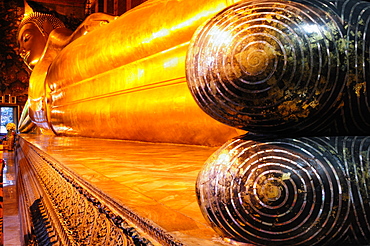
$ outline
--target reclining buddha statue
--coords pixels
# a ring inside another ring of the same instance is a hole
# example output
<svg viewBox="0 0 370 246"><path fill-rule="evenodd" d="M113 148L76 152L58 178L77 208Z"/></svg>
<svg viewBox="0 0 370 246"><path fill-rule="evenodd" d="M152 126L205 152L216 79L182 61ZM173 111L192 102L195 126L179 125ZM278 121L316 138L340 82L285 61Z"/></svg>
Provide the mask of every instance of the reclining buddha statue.
<svg viewBox="0 0 370 246"><path fill-rule="evenodd" d="M155 1L147 2L118 17L97 13L91 15L74 31L67 29L60 20L48 14L34 13L25 16L19 27L18 36L22 57L32 72L30 79L27 105L22 115L19 130L26 133L35 125L45 134L106 138L207 145L214 146L223 144L227 139L237 135L237 130L216 121L202 111L192 97L187 85L185 73L185 58L190 39L198 26L210 16L228 5L229 1ZM187 13L182 12L186 7Z"/></svg>
<svg viewBox="0 0 370 246"><path fill-rule="evenodd" d="M49 128L45 116L40 109L44 108L45 87L44 83L46 72L51 63L60 50L75 39L88 32L92 29L91 24L100 23L92 19L98 17L104 17L105 22L115 17L103 14L95 14L91 16L74 32L66 28L63 22L52 15L35 12L28 13L24 17L18 29L18 42L20 46L20 55L24 60L24 62L32 72L32 75L29 92L30 96L22 115L19 130L22 132L28 132L34 125L33 121L45 130ZM31 110L30 114L27 110ZM27 4L26 7L30 8Z"/></svg>

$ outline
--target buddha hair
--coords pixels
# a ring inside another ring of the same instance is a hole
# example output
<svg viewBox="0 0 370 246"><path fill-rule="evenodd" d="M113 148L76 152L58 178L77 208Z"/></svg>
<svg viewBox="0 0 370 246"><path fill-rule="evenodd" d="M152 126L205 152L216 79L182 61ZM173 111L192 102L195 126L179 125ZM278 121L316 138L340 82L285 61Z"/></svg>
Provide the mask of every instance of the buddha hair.
<svg viewBox="0 0 370 246"><path fill-rule="evenodd" d="M33 12L30 14L25 16L21 22L18 28L17 38L19 36L19 32L24 25L30 23L34 23L43 35L48 36L53 29L65 27L64 23L59 19L52 15L38 12ZM46 23L48 23L52 26L52 30L47 30Z"/></svg>

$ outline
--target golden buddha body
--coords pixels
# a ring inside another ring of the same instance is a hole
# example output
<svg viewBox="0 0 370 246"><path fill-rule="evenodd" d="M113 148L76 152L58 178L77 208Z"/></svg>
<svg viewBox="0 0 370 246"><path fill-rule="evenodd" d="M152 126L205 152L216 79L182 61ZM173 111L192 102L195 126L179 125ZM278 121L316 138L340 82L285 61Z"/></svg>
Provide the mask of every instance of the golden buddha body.
<svg viewBox="0 0 370 246"><path fill-rule="evenodd" d="M232 3L228 1L149 1L117 18L101 14L93 14L84 21L78 29L72 32L61 24L53 27L50 23L40 23L24 20L19 30L18 40L26 63L33 71L30 78L28 108L29 121L25 120L27 111L23 114L20 131L28 131L31 121L45 133L52 132L59 135L73 135L102 138L110 138L158 142L166 142L218 146L238 134L236 130L216 121L202 111L194 100L188 88L185 73L185 59L190 39L197 28L211 16ZM44 30L41 26L51 27Z"/></svg>

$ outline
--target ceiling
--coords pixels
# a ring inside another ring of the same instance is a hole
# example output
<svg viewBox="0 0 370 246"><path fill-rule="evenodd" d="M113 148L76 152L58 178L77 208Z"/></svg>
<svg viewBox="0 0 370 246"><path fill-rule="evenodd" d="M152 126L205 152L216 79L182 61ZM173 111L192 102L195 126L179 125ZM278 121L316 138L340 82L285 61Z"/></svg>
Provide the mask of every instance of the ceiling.
<svg viewBox="0 0 370 246"><path fill-rule="evenodd" d="M33 8L45 8L51 11L55 11L62 15L69 16L73 16L77 18L81 18L85 17L85 3L88 1L86 0L36 0L27 0L27 3ZM43 11L37 10L41 12ZM91 0L89 1L92 2Z"/></svg>
<svg viewBox="0 0 370 246"><path fill-rule="evenodd" d="M87 0L62 0L64 1L58 0L33 0L33 2L44 3L48 4L65 5L82 5L80 4L84 5L86 1Z"/></svg>

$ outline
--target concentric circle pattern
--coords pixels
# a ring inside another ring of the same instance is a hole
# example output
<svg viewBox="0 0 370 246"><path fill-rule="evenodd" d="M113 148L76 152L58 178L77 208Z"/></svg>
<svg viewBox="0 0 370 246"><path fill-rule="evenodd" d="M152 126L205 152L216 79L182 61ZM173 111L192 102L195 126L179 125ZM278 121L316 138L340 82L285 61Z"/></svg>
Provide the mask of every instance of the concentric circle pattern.
<svg viewBox="0 0 370 246"><path fill-rule="evenodd" d="M341 91L344 85L345 73L345 51L341 52L335 40L343 38L343 27L333 6L318 1L296 2L280 0L264 0L260 1L245 1L229 7L204 24L193 37L187 56L186 67L189 88L201 108L212 117L228 125L250 131L266 133L272 132L301 131L313 130L324 124L337 109Z"/></svg>
<svg viewBox="0 0 370 246"><path fill-rule="evenodd" d="M337 132L341 132L350 135L366 135L370 134L370 85L370 4L368 1L346 0L341 1L335 1L338 10L345 24L345 34L344 39L338 40L341 49L346 49L348 55L346 87L344 91L342 107L339 116L336 120L335 124L338 128Z"/></svg>
<svg viewBox="0 0 370 246"><path fill-rule="evenodd" d="M346 136L344 137L334 137L330 138L331 143L343 160L343 169L349 176L351 188L350 190L351 204L351 216L347 219L351 220L351 228L348 233L348 241L352 242L352 245L370 245L370 136L362 137L364 136L352 137Z"/></svg>
<svg viewBox="0 0 370 246"><path fill-rule="evenodd" d="M227 143L211 156L198 176L197 185L197 194L200 207L205 217L217 232L226 237L259 245L335 245L355 243L366 245L370 243L370 206L369 188L370 182L369 173L370 137L294 138L288 138L272 140L250 140L240 137ZM353 161L360 164L353 165Z"/></svg>

